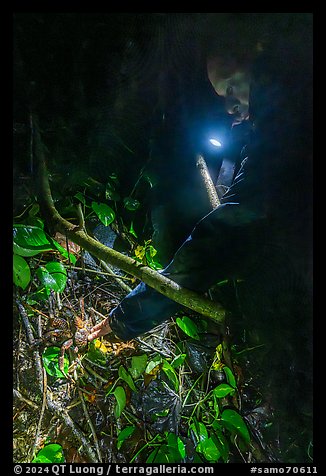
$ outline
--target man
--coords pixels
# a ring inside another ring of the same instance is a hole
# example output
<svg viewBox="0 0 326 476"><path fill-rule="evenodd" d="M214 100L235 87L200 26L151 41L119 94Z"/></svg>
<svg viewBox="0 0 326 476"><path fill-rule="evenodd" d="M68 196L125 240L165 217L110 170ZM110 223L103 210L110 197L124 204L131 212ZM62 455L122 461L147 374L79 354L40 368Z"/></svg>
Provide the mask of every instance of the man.
<svg viewBox="0 0 326 476"><path fill-rule="evenodd" d="M249 105L249 118L251 129L240 169L231 186L222 198L220 206L202 218L162 273L181 285L199 292L207 292L217 281L228 280L236 283L238 303L242 311L243 322L233 324L235 328L248 329L247 346L262 343L266 348L262 381L273 394L273 404L277 409L281 438L280 446L285 448L289 438L295 440L295 428L308 426L312 410L311 382L312 350L312 152L312 50L311 19L303 14L278 14L275 18L283 22L278 36L271 33L267 41L257 44L257 57L252 65ZM151 329L173 315L181 307L142 282L113 310L108 318L93 328L90 340L110 332L122 339L131 339ZM219 50L215 81L217 92L226 97L226 106L230 109L231 102L237 106L232 112L245 116L244 87L237 98L237 82L233 78L246 77L249 70L239 71L239 63ZM298 445L308 445L304 438Z"/></svg>

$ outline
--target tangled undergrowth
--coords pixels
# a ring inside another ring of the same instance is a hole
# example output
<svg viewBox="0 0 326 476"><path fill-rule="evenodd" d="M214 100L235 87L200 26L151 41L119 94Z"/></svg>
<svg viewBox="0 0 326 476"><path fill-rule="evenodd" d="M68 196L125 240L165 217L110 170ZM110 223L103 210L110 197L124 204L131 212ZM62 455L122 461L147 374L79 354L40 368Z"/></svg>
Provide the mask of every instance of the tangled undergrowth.
<svg viewBox="0 0 326 476"><path fill-rule="evenodd" d="M144 463L189 462L193 463L218 462L248 462L272 457L267 447L259 439L260 429L266 425L267 411L243 415L243 395L248 392L249 385L243 378L241 364L231 354L226 335L222 335L211 321L185 311L142 337L126 342L103 338L79 346L75 334L88 322L93 325L101 321L126 293L119 285L124 276L116 277L79 265L80 251L76 251L76 267L57 251L50 250L30 260L33 278L24 292L16 287L14 335L14 462L97 462ZM54 254L61 259L57 262L67 271L65 285L61 291L49 290L38 269L51 271L50 261ZM36 275L43 285L35 290Z"/></svg>

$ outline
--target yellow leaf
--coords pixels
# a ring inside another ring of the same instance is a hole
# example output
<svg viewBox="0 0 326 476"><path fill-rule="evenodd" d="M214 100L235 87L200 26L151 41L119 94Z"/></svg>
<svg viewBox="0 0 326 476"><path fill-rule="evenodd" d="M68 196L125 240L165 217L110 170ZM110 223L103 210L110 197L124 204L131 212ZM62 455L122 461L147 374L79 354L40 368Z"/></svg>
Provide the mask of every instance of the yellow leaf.
<svg viewBox="0 0 326 476"><path fill-rule="evenodd" d="M102 352L103 353L107 353L108 351L108 349L103 342L102 343L99 339L95 339L95 348L96 348Z"/></svg>
<svg viewBox="0 0 326 476"><path fill-rule="evenodd" d="M138 245L135 250L135 257L141 260L144 258L145 254L145 248L139 245Z"/></svg>

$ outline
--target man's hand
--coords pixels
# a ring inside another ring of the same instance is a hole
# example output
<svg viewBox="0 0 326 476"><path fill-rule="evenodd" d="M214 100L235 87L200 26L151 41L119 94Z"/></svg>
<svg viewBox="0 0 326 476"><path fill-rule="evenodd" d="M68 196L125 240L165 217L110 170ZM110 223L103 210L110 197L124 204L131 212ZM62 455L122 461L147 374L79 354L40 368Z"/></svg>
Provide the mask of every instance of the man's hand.
<svg viewBox="0 0 326 476"><path fill-rule="evenodd" d="M99 337L103 336L112 332L112 330L109 323L109 318L107 317L100 323L94 326L91 330L91 332L88 336L88 340L91 341Z"/></svg>

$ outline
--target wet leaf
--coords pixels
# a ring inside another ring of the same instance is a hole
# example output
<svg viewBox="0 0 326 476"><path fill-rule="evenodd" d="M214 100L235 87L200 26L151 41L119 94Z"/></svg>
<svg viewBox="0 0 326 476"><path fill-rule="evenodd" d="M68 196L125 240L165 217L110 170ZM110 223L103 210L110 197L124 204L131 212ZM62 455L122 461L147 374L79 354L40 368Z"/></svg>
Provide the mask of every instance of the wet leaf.
<svg viewBox="0 0 326 476"><path fill-rule="evenodd" d="M119 369L118 373L120 378L126 382L131 389L132 390L136 392L137 390L137 388L136 388L132 378L131 376L123 366L120 366Z"/></svg>
<svg viewBox="0 0 326 476"><path fill-rule="evenodd" d="M13 228L13 239L14 243L23 248L28 249L38 250L39 252L52 249L52 244L50 240L42 229L38 227L29 225L24 225L16 224Z"/></svg>
<svg viewBox="0 0 326 476"><path fill-rule="evenodd" d="M198 328L194 322L188 317L184 316L181 318L178 317L176 320L176 323L181 330L186 334L194 339L199 340L200 340L200 338L198 334Z"/></svg>
<svg viewBox="0 0 326 476"><path fill-rule="evenodd" d="M140 207L140 203L138 200L131 197L125 197L123 200L124 206L127 210L131 211L135 211Z"/></svg>
<svg viewBox="0 0 326 476"><path fill-rule="evenodd" d="M65 459L62 446L58 444L49 444L43 447L37 454L32 461L32 463L61 463L65 462Z"/></svg>
<svg viewBox="0 0 326 476"><path fill-rule="evenodd" d="M198 422L195 418L194 421L189 427L189 433L192 432L193 432L197 443L203 441L208 438L208 433L205 425L201 422Z"/></svg>
<svg viewBox="0 0 326 476"><path fill-rule="evenodd" d="M74 265L75 265L77 260L75 256L70 252L66 251L68 250L56 241L57 240L52 239L53 247L57 249L61 254L62 256L68 260Z"/></svg>
<svg viewBox="0 0 326 476"><path fill-rule="evenodd" d="M223 370L225 373L227 381L233 388L236 388L237 386L235 377L233 373L229 367L225 366L224 365Z"/></svg>
<svg viewBox="0 0 326 476"><path fill-rule="evenodd" d="M229 458L229 445L227 440L224 436L221 431L216 434L217 435L212 435L212 438L222 457L224 461L224 462L228 462Z"/></svg>
<svg viewBox="0 0 326 476"><path fill-rule="evenodd" d="M222 398L230 394L234 394L235 392L234 388L227 384L223 384L223 383L219 385L214 389L213 390L214 395L218 398Z"/></svg>
<svg viewBox="0 0 326 476"><path fill-rule="evenodd" d="M59 368L59 364L60 348L52 346L45 349L42 355L43 364L46 371L49 375L58 378L66 378ZM64 357L64 371L67 375L69 367L69 360L66 354Z"/></svg>
<svg viewBox="0 0 326 476"><path fill-rule="evenodd" d="M62 292L65 288L67 280L67 273L65 268L62 263L54 261L47 263L45 267L39 267L36 272L37 276L42 284L44 285L47 290L53 290L56 292Z"/></svg>
<svg viewBox="0 0 326 476"><path fill-rule="evenodd" d="M164 359L163 362L162 369L167 376L169 380L170 380L174 387L175 392L178 392L179 388L179 380L177 375L173 367Z"/></svg>
<svg viewBox="0 0 326 476"><path fill-rule="evenodd" d="M231 409L228 409L224 410L221 416L221 420L231 425L236 431L244 440L247 443L251 442L250 441L250 435L247 427L243 419L240 415L240 414L235 411Z"/></svg>
<svg viewBox="0 0 326 476"><path fill-rule="evenodd" d="M121 386L117 386L114 391L113 393L116 399L116 405L114 409L114 414L116 418L119 418L126 405L126 394L124 388Z"/></svg>
<svg viewBox="0 0 326 476"><path fill-rule="evenodd" d="M173 359L171 363L171 366L176 369L177 368L181 366L184 362L186 358L186 354L180 354Z"/></svg>
<svg viewBox="0 0 326 476"><path fill-rule="evenodd" d="M120 432L117 439L117 449L119 450L126 439L128 439L134 432L136 428L135 426L127 426L121 431Z"/></svg>
<svg viewBox="0 0 326 476"><path fill-rule="evenodd" d="M146 367L145 372L146 374L155 375L158 373L160 364L162 363L162 358L160 355L156 355L153 359L149 361Z"/></svg>
<svg viewBox="0 0 326 476"><path fill-rule="evenodd" d="M208 462L217 462L221 456L221 454L214 441L211 437L203 441L197 446L196 451L198 451L202 453Z"/></svg>
<svg viewBox="0 0 326 476"><path fill-rule="evenodd" d="M93 201L91 205L93 210L96 214L102 223L106 226L110 225L114 220L115 218L115 213L113 209L106 204L104 203L100 203Z"/></svg>
<svg viewBox="0 0 326 476"><path fill-rule="evenodd" d="M24 290L25 290L29 283L31 278L31 274L29 265L23 257L14 254L13 259L13 281L15 285L20 287Z"/></svg>
<svg viewBox="0 0 326 476"><path fill-rule="evenodd" d="M186 454L186 450L185 445L181 439L180 438L180 437L173 433L168 433L167 441L169 448L173 448L178 451L179 455L179 459L181 459L185 458Z"/></svg>
<svg viewBox="0 0 326 476"><path fill-rule="evenodd" d="M132 377L135 379L139 378L145 370L147 363L148 358L146 354L145 354L137 356L133 356L131 359L131 367L128 369Z"/></svg>

